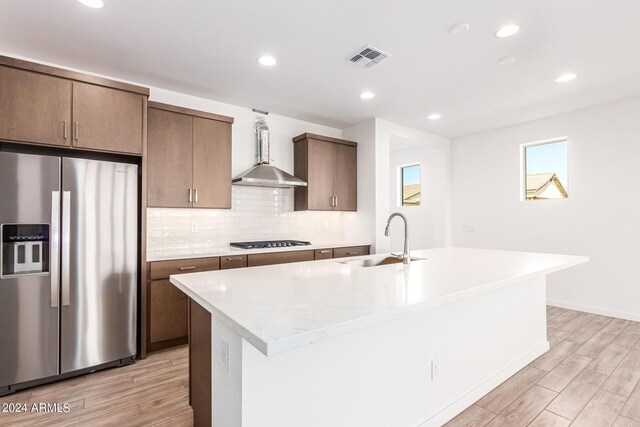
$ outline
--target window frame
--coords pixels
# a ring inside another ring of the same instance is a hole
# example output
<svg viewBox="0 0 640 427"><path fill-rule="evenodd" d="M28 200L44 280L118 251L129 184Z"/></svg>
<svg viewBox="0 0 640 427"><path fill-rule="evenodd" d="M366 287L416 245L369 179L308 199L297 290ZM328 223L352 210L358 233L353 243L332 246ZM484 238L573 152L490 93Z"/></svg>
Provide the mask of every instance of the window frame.
<svg viewBox="0 0 640 427"><path fill-rule="evenodd" d="M564 136L550 139L520 144L520 186L519 190L520 196L520 200L526 202L547 200L545 201L562 200L567 200L569 197L569 183L570 179L569 166L569 155L570 145L568 136ZM567 193L567 198L532 199L528 199L526 194L527 192L527 177L526 154L527 148L555 143L559 143L561 142L565 142L567 155L566 161L567 175L567 182L563 184Z"/></svg>
<svg viewBox="0 0 640 427"><path fill-rule="evenodd" d="M398 166L398 183L397 188L399 189L398 198L398 207L404 208L405 207L418 207L422 206L422 194L421 195L420 203L416 204L404 204L404 175L403 170L406 168L418 166L420 179L419 178L420 190L421 194L422 192L422 166L421 162L416 162Z"/></svg>

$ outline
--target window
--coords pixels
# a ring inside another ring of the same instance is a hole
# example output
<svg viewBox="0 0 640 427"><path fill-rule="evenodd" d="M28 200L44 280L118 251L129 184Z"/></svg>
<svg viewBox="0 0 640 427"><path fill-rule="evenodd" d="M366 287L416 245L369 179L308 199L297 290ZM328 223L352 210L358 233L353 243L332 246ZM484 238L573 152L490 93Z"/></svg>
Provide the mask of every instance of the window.
<svg viewBox="0 0 640 427"><path fill-rule="evenodd" d="M421 202L421 177L420 164L410 165L401 167L401 187L402 201L401 199L402 206L419 206Z"/></svg>
<svg viewBox="0 0 640 427"><path fill-rule="evenodd" d="M523 187L524 193L523 199L529 200L550 199L566 199L568 196L567 149L567 138L555 140L546 142L523 145L524 183Z"/></svg>

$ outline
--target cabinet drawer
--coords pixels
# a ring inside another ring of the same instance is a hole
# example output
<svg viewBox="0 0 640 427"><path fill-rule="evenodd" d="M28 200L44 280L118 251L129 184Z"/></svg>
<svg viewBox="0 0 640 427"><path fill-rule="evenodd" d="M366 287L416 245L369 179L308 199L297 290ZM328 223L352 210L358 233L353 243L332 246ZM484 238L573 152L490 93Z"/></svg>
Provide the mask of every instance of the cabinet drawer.
<svg viewBox="0 0 640 427"><path fill-rule="evenodd" d="M356 256L369 255L369 246L354 246L356 247L351 247L337 248L333 249L333 257L336 258L349 257Z"/></svg>
<svg viewBox="0 0 640 427"><path fill-rule="evenodd" d="M165 279L174 274L219 270L219 257L213 258L203 258L165 261L151 262L149 278L152 280L159 279Z"/></svg>
<svg viewBox="0 0 640 427"><path fill-rule="evenodd" d="M314 250L307 250L303 251L299 251L283 252L248 255L248 267L267 265L308 261L314 260Z"/></svg>
<svg viewBox="0 0 640 427"><path fill-rule="evenodd" d="M227 269L240 268L247 267L247 255L239 255L237 256L224 256L220 258L220 269L224 270Z"/></svg>
<svg viewBox="0 0 640 427"><path fill-rule="evenodd" d="M331 249L317 249L319 250L315 250L315 260L329 259L333 258L333 250Z"/></svg>

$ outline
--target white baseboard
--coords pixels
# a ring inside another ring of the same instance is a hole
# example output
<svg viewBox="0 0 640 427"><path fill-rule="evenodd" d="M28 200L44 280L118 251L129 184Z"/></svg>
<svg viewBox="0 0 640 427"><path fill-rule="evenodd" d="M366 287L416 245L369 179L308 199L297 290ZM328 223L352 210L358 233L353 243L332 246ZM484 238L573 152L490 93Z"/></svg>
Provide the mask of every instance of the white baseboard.
<svg viewBox="0 0 640 427"><path fill-rule="evenodd" d="M615 311L601 308L597 307L578 305L555 300L548 299L547 304L551 306L573 310L585 312L600 315L628 320L633 321L640 322L640 314L637 314Z"/></svg>
<svg viewBox="0 0 640 427"><path fill-rule="evenodd" d="M470 406L516 373L538 357L550 349L549 342L545 341L494 375L470 391L463 395L454 402L448 406L421 423L419 427L440 427Z"/></svg>

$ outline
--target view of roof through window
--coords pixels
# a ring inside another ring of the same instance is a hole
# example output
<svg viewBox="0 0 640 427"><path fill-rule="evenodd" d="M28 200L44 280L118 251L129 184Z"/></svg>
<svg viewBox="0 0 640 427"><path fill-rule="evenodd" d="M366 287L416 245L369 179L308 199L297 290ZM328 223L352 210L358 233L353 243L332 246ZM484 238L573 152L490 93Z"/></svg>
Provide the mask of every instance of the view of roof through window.
<svg viewBox="0 0 640 427"><path fill-rule="evenodd" d="M567 139L559 141L525 146L525 156L526 200L541 199L563 199L568 197L567 146Z"/></svg>
<svg viewBox="0 0 640 427"><path fill-rule="evenodd" d="M402 182L401 184L402 188L402 206L419 206L421 202L421 177L420 164L407 166L401 168Z"/></svg>

